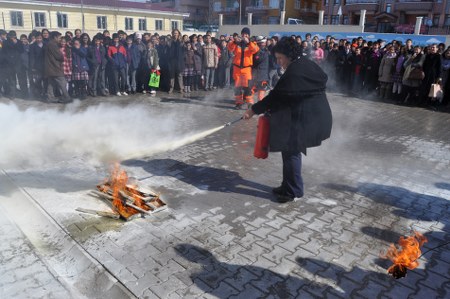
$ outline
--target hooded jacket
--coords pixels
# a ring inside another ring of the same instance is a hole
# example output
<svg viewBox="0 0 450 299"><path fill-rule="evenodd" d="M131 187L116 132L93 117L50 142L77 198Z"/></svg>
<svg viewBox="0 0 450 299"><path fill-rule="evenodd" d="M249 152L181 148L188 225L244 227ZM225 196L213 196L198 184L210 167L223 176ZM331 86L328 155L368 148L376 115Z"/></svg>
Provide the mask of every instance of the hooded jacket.
<svg viewBox="0 0 450 299"><path fill-rule="evenodd" d="M268 111L271 115L270 120L270 151L274 152L281 151L289 151L306 153L306 148L319 146L322 141L330 137L332 125L332 116L330 107L325 93L327 76L317 64L306 58L299 58L291 63L283 74L274 88L263 100L253 105L252 110L257 114L261 114Z"/></svg>

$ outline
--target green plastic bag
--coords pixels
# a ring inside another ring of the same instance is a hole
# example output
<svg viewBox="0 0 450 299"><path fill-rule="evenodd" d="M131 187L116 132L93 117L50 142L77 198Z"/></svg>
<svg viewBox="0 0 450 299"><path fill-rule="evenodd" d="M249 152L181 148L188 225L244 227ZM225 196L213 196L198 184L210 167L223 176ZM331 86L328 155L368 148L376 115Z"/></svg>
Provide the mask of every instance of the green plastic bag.
<svg viewBox="0 0 450 299"><path fill-rule="evenodd" d="M150 78L148 85L149 87L158 88L159 88L160 80L160 73L157 71L151 73Z"/></svg>

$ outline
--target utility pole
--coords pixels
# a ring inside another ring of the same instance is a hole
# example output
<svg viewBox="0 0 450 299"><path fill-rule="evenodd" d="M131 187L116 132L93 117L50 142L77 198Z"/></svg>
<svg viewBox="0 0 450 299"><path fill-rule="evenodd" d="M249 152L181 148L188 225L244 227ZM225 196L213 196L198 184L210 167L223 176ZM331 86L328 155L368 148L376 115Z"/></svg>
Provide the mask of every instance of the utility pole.
<svg viewBox="0 0 450 299"><path fill-rule="evenodd" d="M83 0L81 0L81 9L82 25L82 31L84 34L85 30L85 20L84 16L83 3L84 5Z"/></svg>
<svg viewBox="0 0 450 299"><path fill-rule="evenodd" d="M238 0L240 1L239 4L239 25L241 25L242 10L242 0Z"/></svg>

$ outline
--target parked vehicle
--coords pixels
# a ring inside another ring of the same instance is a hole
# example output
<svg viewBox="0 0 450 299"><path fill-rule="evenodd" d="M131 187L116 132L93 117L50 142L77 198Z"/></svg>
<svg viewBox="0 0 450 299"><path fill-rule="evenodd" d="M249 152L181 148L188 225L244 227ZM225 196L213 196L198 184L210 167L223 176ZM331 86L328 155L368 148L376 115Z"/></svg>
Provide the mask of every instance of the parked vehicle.
<svg viewBox="0 0 450 299"><path fill-rule="evenodd" d="M304 21L300 19L292 18L288 18L287 20L287 24L295 25L300 24L304 24Z"/></svg>
<svg viewBox="0 0 450 299"><path fill-rule="evenodd" d="M218 32L219 30L219 26L217 25L202 25L197 29L200 31L205 32L209 31L214 32Z"/></svg>

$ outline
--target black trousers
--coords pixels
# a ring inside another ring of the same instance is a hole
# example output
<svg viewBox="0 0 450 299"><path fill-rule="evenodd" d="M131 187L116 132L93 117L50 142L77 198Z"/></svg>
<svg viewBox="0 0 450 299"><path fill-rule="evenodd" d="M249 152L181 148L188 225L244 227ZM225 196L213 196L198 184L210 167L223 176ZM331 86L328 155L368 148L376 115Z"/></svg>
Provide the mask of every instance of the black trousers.
<svg viewBox="0 0 450 299"><path fill-rule="evenodd" d="M301 154L302 153L298 152L282 151L283 169L283 175L282 188L286 191L287 195L295 197L303 197L303 182L301 174L302 160Z"/></svg>

